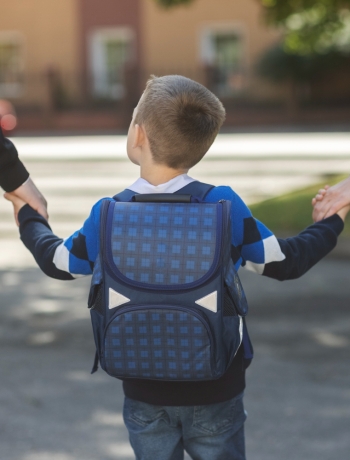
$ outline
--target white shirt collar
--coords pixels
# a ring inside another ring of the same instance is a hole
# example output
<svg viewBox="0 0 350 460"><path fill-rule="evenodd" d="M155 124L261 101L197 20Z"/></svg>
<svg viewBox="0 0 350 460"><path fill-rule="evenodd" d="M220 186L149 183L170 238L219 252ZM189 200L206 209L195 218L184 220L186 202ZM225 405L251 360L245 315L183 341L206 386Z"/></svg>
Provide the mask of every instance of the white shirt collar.
<svg viewBox="0 0 350 460"><path fill-rule="evenodd" d="M195 180L186 174L181 175L177 176L166 183L155 186L149 183L149 182L142 178L137 179L132 185L128 187L128 189L135 192L140 194L159 193L173 193L179 190Z"/></svg>

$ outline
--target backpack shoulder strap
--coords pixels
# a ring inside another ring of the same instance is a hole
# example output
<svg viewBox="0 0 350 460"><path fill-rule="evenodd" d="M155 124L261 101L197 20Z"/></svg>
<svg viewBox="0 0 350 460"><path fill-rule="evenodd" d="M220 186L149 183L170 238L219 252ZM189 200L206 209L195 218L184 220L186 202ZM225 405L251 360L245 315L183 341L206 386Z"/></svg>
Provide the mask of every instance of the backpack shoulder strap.
<svg viewBox="0 0 350 460"><path fill-rule="evenodd" d="M125 190L119 193L112 197L116 201L124 202L128 202L131 201L132 197L136 194L138 194L138 193L128 189L125 189Z"/></svg>
<svg viewBox="0 0 350 460"><path fill-rule="evenodd" d="M193 181L174 193L177 194L192 195L190 196L195 197L203 201L205 197L209 192L209 191L215 187L215 186L197 181Z"/></svg>

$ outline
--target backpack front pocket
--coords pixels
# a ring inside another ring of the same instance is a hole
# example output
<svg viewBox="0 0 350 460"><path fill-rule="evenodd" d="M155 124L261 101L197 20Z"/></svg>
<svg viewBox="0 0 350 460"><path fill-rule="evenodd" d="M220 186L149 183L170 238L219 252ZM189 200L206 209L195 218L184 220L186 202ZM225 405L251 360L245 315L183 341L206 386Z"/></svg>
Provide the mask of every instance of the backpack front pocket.
<svg viewBox="0 0 350 460"><path fill-rule="evenodd" d="M155 305L157 306L130 306L119 309L110 321L106 328L104 342L104 351L101 361L102 366L108 374L116 377L167 380L209 380L214 378L212 367L212 363L214 352L214 342L210 328L204 316L194 309L182 307Z"/></svg>

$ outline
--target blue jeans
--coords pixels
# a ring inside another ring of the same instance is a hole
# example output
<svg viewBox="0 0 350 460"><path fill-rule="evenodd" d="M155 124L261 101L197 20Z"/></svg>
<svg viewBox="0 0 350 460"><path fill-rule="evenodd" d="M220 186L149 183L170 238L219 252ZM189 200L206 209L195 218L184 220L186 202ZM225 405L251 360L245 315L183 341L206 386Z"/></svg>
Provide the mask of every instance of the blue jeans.
<svg viewBox="0 0 350 460"><path fill-rule="evenodd" d="M195 460L245 460L244 424L246 417L243 405L243 393L230 400L222 403L200 406L156 406L126 398L124 404L124 421L129 433L130 442L136 456L136 460L184 460L184 450Z"/></svg>

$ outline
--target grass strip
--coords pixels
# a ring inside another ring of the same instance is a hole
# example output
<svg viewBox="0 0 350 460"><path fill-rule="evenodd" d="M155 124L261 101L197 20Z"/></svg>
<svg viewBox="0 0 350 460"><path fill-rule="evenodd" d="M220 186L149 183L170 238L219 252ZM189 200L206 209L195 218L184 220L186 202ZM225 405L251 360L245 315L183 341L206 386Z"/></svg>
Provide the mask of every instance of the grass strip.
<svg viewBox="0 0 350 460"><path fill-rule="evenodd" d="M285 236L286 235L294 235L313 223L312 218L312 208L311 201L318 191L321 188L326 184L333 185L346 178L348 175L333 175L326 178L324 182L320 183L261 202L251 205L250 208L255 218L262 222L272 231L277 235ZM350 237L350 221L348 217L343 234Z"/></svg>

